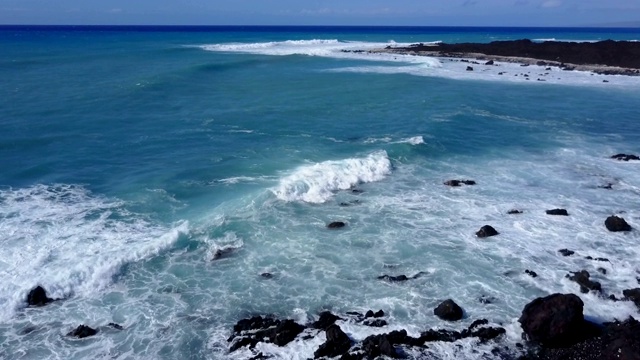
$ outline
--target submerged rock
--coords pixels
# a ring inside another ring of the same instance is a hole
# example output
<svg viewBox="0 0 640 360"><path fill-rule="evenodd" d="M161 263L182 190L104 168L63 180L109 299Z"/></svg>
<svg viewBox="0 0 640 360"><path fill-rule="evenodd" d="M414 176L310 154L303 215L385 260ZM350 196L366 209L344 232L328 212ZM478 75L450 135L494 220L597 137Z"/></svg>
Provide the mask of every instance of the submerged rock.
<svg viewBox="0 0 640 360"><path fill-rule="evenodd" d="M546 210L546 214L551 215L567 216L569 215L566 209L552 209L550 210Z"/></svg>
<svg viewBox="0 0 640 360"><path fill-rule="evenodd" d="M512 209L508 211L507 214L522 214L523 212L523 211L515 209Z"/></svg>
<svg viewBox="0 0 640 360"><path fill-rule="evenodd" d="M30 291L27 296L27 302L29 306L43 306L53 301L53 299L48 298L45 290L42 286L37 286Z"/></svg>
<svg viewBox="0 0 640 360"><path fill-rule="evenodd" d="M456 321L462 319L463 315L463 311L461 307L455 303L452 299L447 299L437 306L434 310L434 314L440 318L444 320L451 321Z"/></svg>
<svg viewBox="0 0 640 360"><path fill-rule="evenodd" d="M462 185L462 184L467 185L476 185L476 182L472 180L448 180L444 182L444 186L445 185L453 187L458 187Z"/></svg>
<svg viewBox="0 0 640 360"><path fill-rule="evenodd" d="M535 272L527 269L526 268L525 273L531 276L533 278L535 278L539 275Z"/></svg>
<svg viewBox="0 0 640 360"><path fill-rule="evenodd" d="M640 309L640 288L634 288L636 289L631 289L623 290L624 300L633 301L636 306Z"/></svg>
<svg viewBox="0 0 640 360"><path fill-rule="evenodd" d="M609 216L605 221L605 225L608 230L612 232L629 231L631 231L631 226L624 220L626 219L616 216Z"/></svg>
<svg viewBox="0 0 640 360"><path fill-rule="evenodd" d="M480 230L476 232L476 236L480 238L484 238L497 235L499 234L492 226L488 225L485 225L480 228Z"/></svg>
<svg viewBox="0 0 640 360"><path fill-rule="evenodd" d="M68 333L67 332L67 336L75 337L78 338L82 338L89 337L95 335L98 331L88 326L82 325L80 325L75 329Z"/></svg>
<svg viewBox="0 0 640 360"><path fill-rule="evenodd" d="M575 254L575 252L567 249L562 249L558 251L561 254L566 257Z"/></svg>

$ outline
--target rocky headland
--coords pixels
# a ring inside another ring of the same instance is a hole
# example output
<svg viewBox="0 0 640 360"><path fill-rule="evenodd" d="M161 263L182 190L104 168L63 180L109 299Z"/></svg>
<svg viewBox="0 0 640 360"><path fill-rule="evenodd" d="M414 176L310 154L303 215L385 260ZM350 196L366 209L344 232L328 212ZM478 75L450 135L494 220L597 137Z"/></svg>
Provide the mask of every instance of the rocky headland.
<svg viewBox="0 0 640 360"><path fill-rule="evenodd" d="M496 41L488 43L459 43L453 44L445 43L413 44L407 47L399 47L387 46L386 48L370 51L374 53L394 53L398 54L453 58L475 59L486 62L484 64L492 65L494 61L518 63L525 65L534 65L559 67L565 70L591 71L595 73L607 75L621 75L640 76L640 42L606 40L597 42L564 42L552 41L536 42L526 39L507 41Z"/></svg>

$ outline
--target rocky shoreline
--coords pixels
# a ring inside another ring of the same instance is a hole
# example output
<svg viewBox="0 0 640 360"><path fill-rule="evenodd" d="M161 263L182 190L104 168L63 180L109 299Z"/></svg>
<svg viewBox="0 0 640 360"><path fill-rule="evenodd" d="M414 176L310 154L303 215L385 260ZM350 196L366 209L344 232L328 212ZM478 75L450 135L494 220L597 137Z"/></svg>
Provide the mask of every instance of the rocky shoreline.
<svg viewBox="0 0 640 360"><path fill-rule="evenodd" d="M446 43L424 44L413 44L407 47L398 47L388 46L383 49L371 50L370 53L387 53L461 59L474 59L492 65L494 61L516 63L524 65L535 65L549 67L558 67L564 70L590 71L597 74L608 75L617 75L640 76L640 42L618 41L609 40L591 43L559 42L554 41L536 42L526 39L509 41L496 41L489 43L466 43L450 44Z"/></svg>
<svg viewBox="0 0 640 360"><path fill-rule="evenodd" d="M578 295L557 293L534 299L524 306L518 321L522 331L522 340L516 343L505 341L507 331L504 324L494 323L487 319L476 319L466 328L459 325L462 319L469 321L473 318L453 299L442 300L432 314L446 324L446 328L426 329L413 337L404 329L376 333L359 341L350 337L344 329L353 324L380 329L393 325L384 310L335 314L328 311L320 312L314 322L301 324L292 319L279 319L273 316L261 314L242 319L235 324L227 341L230 356L240 349L250 349L252 359L267 359L272 357L261 352L257 345L265 342L282 348L297 339L305 341L324 336L324 341L314 351L314 359L358 360L384 358L413 358L408 353L420 353L419 359L435 359L427 353L430 345L439 342L455 343L462 341L471 341L473 346L486 345L490 347L491 358L509 360L560 360L569 359L592 360L640 360L640 322L632 317L625 319L605 319L612 321L599 324L589 321L583 312L584 303ZM617 289L604 289L600 283L592 280L587 269L568 273L566 278L575 283L574 292L596 296L604 301L619 302L631 302L640 310L640 287L622 290L616 297ZM114 331L127 331L120 324L109 323L96 329L82 324L66 333L67 337L80 339ZM26 296L26 306L31 307L44 307L63 299L50 299L42 286L35 286ZM635 230L623 217L612 215L603 220L602 226L611 232L627 232ZM479 242L501 234L490 225L483 225L475 235ZM411 281L425 274L421 272L412 276L402 276L380 275L377 280L393 282ZM480 186L474 180L451 179L442 183L447 187ZM616 153L610 159L620 161L640 161L640 156ZM342 220L326 224L327 231L337 231L350 225ZM542 210L549 216L571 216L567 209ZM563 257L577 256L577 250L559 249L558 253ZM609 259L586 256L585 259L597 262L610 263ZM488 305L496 299L482 297L475 300ZM513 209L504 214L508 216L517 216L524 211ZM535 271L527 269L525 273L532 277L539 276ZM262 277L271 279L271 274L263 272ZM606 276L606 269L598 268L599 272ZM222 253L217 257L229 254L230 250ZM600 188L611 190L611 186ZM636 280L640 285L640 276Z"/></svg>

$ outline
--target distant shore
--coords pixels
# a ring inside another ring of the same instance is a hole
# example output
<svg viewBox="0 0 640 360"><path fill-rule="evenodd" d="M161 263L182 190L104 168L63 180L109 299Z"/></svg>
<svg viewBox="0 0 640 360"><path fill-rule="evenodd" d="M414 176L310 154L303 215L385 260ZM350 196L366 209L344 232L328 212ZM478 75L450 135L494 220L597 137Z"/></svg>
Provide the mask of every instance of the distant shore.
<svg viewBox="0 0 640 360"><path fill-rule="evenodd" d="M590 71L598 74L640 76L640 42L618 41L609 40L597 42L559 42L555 41L535 42L526 39L509 41L496 41L489 43L466 43L452 44L444 43L422 44L413 44L407 47L398 47L388 46L383 49L372 50L371 53L393 53L397 54L452 58L460 58L518 63L526 65L553 66L568 70Z"/></svg>

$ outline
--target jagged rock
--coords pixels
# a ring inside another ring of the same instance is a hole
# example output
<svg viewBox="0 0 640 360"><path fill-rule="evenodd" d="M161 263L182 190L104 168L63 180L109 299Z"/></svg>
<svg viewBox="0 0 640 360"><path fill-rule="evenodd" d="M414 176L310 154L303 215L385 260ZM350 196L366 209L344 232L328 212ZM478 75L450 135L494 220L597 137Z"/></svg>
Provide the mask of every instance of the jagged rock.
<svg viewBox="0 0 640 360"><path fill-rule="evenodd" d="M337 222L332 222L327 225L327 228L331 229L335 229L342 228L346 226L346 223L345 223L341 221L335 221Z"/></svg>
<svg viewBox="0 0 640 360"><path fill-rule="evenodd" d="M217 260L221 258L225 257L229 255L239 248L232 246L226 246L221 248L220 248L215 251L212 257L212 260Z"/></svg>
<svg viewBox="0 0 640 360"><path fill-rule="evenodd" d="M337 320L342 320L341 318L335 315L328 311L321 312L318 321L314 322L312 325L313 328L326 330L329 326L333 325Z"/></svg>
<svg viewBox="0 0 640 360"><path fill-rule="evenodd" d="M473 67L469 66L467 66L466 69L468 71L473 71L474 70Z"/></svg>
<svg viewBox="0 0 640 360"><path fill-rule="evenodd" d="M613 159L615 159L621 161L640 160L640 156L639 158L637 155L630 154L626 154L620 153L621 154L617 154L610 157Z"/></svg>
<svg viewBox="0 0 640 360"><path fill-rule="evenodd" d="M494 61L492 60L490 60L486 62L485 65L494 65Z"/></svg>
<svg viewBox="0 0 640 360"><path fill-rule="evenodd" d="M605 221L605 225L608 230L612 232L627 231L631 231L631 226L624 220L626 219L616 216L609 216Z"/></svg>
<svg viewBox="0 0 640 360"><path fill-rule="evenodd" d="M579 297L573 294L554 294L543 298L538 298L526 305L519 320L523 330L529 340L540 344L546 347L558 347L569 346L583 338L583 333L585 322L583 314L583 302Z"/></svg>
<svg viewBox="0 0 640 360"><path fill-rule="evenodd" d="M523 211L515 209L512 209L508 211L507 214L522 214L523 212Z"/></svg>
<svg viewBox="0 0 640 360"><path fill-rule="evenodd" d="M382 319L373 319L371 320L365 320L363 324L367 326L374 327L383 327L389 324L384 320Z"/></svg>
<svg viewBox="0 0 640 360"><path fill-rule="evenodd" d="M536 278L538 276L536 272L526 269L525 272L525 273L529 275L533 278Z"/></svg>
<svg viewBox="0 0 640 360"><path fill-rule="evenodd" d="M116 323L110 322L112 323L108 323L108 325L106 325L117 330L124 330L124 328L120 325Z"/></svg>
<svg viewBox="0 0 640 360"><path fill-rule="evenodd" d="M451 321L456 321L462 319L463 315L463 311L461 307L456 304L452 299L448 299L444 301L434 309L434 314L440 318L444 320Z"/></svg>
<svg viewBox="0 0 640 360"><path fill-rule="evenodd" d="M276 328L270 337L271 342L279 346L284 346L295 339L295 337L303 331L305 327L301 325L290 319L288 319L281 322Z"/></svg>
<svg viewBox="0 0 640 360"><path fill-rule="evenodd" d="M580 285L580 289L582 293L587 293L591 290L599 292L603 291L602 290L600 282L590 281L590 274L586 270L582 270L578 272L573 272L573 275L567 275L566 277Z"/></svg>
<svg viewBox="0 0 640 360"><path fill-rule="evenodd" d="M476 185L476 182L472 180L448 180L444 182L444 186L445 185L453 187L458 187L462 185L462 184L467 185Z"/></svg>
<svg viewBox="0 0 640 360"><path fill-rule="evenodd" d="M558 251L561 254L566 257L566 256L570 256L574 254L575 254L575 252L567 249L562 249Z"/></svg>
<svg viewBox="0 0 640 360"><path fill-rule="evenodd" d="M383 310L380 310L374 313L372 310L368 310L366 314L365 313L365 318L371 318L371 317L375 318L379 318L384 316L385 314Z"/></svg>
<svg viewBox="0 0 640 360"><path fill-rule="evenodd" d="M244 346L254 347L258 343L262 341L270 342L280 346L284 346L290 342L306 328L290 319L282 321L266 317L257 316L249 319L245 319L238 321L234 327L234 334L227 340L230 342L239 337L230 347L230 353Z"/></svg>
<svg viewBox="0 0 640 360"><path fill-rule="evenodd" d="M624 300L626 300L633 301L638 308L640 308L640 288L634 288L636 289L631 289L623 290Z"/></svg>
<svg viewBox="0 0 640 360"><path fill-rule="evenodd" d="M82 325L80 325L75 329L67 334L67 336L82 338L89 337L94 335L97 334L97 330L94 329L88 326Z"/></svg>
<svg viewBox="0 0 640 360"><path fill-rule="evenodd" d="M368 337L364 340L362 344L362 348L367 356L372 359L382 355L387 356L393 358L400 358L400 356L395 349L393 345L389 340L387 334L383 334L381 335L373 335Z"/></svg>
<svg viewBox="0 0 640 360"><path fill-rule="evenodd" d="M378 279L381 280L386 280L392 282L400 282L409 280L409 278L405 275L394 276L386 275L381 275L383 276L378 276Z"/></svg>
<svg viewBox="0 0 640 360"><path fill-rule="evenodd" d="M326 330L326 339L325 343L321 344L318 349L314 353L314 358L319 358L324 356L329 357L335 357L347 353L351 346L351 341L347 335L343 332L339 326L334 324L329 326Z"/></svg>
<svg viewBox="0 0 640 360"><path fill-rule="evenodd" d="M449 342L453 342L463 338L462 334L458 331L446 330L442 329L436 330L431 329L424 332L422 332L419 341L421 343L437 341Z"/></svg>
<svg viewBox="0 0 640 360"><path fill-rule="evenodd" d="M492 226L488 225L485 225L480 228L480 230L476 232L476 236L480 238L484 238L497 235L499 234Z"/></svg>
<svg viewBox="0 0 640 360"><path fill-rule="evenodd" d="M546 210L546 214L551 215L567 216L569 215L566 209L552 209L550 210Z"/></svg>
<svg viewBox="0 0 640 360"><path fill-rule="evenodd" d="M27 302L29 306L43 306L53 301L53 299L48 298L45 290L42 286L37 286L31 290L27 296Z"/></svg>

